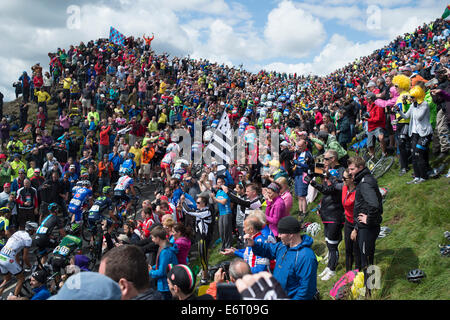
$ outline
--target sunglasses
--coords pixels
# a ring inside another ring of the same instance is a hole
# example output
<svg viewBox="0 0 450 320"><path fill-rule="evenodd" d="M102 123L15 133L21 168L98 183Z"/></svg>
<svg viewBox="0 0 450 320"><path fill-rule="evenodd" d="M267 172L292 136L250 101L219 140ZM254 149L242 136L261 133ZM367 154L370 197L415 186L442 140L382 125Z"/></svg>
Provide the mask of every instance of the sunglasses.
<svg viewBox="0 0 450 320"><path fill-rule="evenodd" d="M350 177L343 177L343 180L347 181L348 180L352 180L352 178Z"/></svg>
<svg viewBox="0 0 450 320"><path fill-rule="evenodd" d="M324 160L329 161L333 159L332 157L327 158L325 157L324 156Z"/></svg>

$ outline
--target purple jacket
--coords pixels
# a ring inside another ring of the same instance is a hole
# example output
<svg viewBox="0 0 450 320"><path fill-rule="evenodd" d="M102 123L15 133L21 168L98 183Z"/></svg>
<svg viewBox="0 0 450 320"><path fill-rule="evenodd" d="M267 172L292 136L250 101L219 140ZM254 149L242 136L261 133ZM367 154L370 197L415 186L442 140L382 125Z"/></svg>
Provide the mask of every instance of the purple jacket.
<svg viewBox="0 0 450 320"><path fill-rule="evenodd" d="M273 202L267 201L266 214L267 223L269 227L275 236L278 236L277 226L278 222L285 214L285 204L283 199L279 196L272 201Z"/></svg>
<svg viewBox="0 0 450 320"><path fill-rule="evenodd" d="M187 257L191 247L191 242L188 238L184 237L181 237L177 239L176 238L175 243L178 248L178 254L176 255L178 260L178 263L187 265Z"/></svg>

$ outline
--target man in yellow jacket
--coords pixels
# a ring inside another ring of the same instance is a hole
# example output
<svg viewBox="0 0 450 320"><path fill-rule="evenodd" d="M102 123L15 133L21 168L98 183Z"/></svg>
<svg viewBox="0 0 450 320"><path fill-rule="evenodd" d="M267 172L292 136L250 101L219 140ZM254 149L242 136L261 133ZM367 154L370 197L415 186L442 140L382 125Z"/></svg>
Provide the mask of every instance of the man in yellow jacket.
<svg viewBox="0 0 450 320"><path fill-rule="evenodd" d="M38 108L41 107L43 107L44 112L47 116L47 104L49 100L50 102L51 97L48 92L46 92L42 87L37 91L35 93L36 97L37 95L38 103Z"/></svg>

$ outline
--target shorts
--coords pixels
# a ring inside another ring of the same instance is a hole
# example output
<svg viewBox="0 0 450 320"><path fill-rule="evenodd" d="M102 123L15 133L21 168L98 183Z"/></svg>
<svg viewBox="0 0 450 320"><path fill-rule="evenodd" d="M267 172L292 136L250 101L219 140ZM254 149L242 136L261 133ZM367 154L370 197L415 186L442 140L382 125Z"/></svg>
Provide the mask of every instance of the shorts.
<svg viewBox="0 0 450 320"><path fill-rule="evenodd" d="M0 272L3 276L9 273L13 275L16 275L22 272L22 267L17 263L16 259L11 258L7 256L0 254Z"/></svg>
<svg viewBox="0 0 450 320"><path fill-rule="evenodd" d="M150 164L143 164L145 163L141 164L141 169L139 170L139 174L142 175L148 175L150 174L150 170L151 168Z"/></svg>
<svg viewBox="0 0 450 320"><path fill-rule="evenodd" d="M379 127L369 132L367 132L367 147L373 147L375 144L375 139L378 139L378 136L381 135L385 135L386 133L384 128Z"/></svg>
<svg viewBox="0 0 450 320"><path fill-rule="evenodd" d="M160 166L162 170L166 170L165 169L170 167L170 164L162 162Z"/></svg>
<svg viewBox="0 0 450 320"><path fill-rule="evenodd" d="M56 243L54 239L50 239L48 235L43 235L37 235L35 239L34 240L34 245L38 248L39 252L37 252L41 255L47 253L47 249L52 249L56 247Z"/></svg>
<svg viewBox="0 0 450 320"><path fill-rule="evenodd" d="M304 183L303 180L303 175L301 175L295 177L295 195L299 197L306 197L308 192L308 184Z"/></svg>
<svg viewBox="0 0 450 320"><path fill-rule="evenodd" d="M69 213L75 215L75 221L78 222L82 220L82 212L79 208L73 209L70 207L69 208Z"/></svg>

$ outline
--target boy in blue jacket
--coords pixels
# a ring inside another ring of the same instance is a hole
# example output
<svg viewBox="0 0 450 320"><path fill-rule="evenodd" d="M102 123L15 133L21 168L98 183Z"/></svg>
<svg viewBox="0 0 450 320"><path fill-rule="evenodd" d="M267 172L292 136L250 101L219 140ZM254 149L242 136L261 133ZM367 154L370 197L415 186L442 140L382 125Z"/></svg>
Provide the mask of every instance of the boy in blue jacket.
<svg viewBox="0 0 450 320"><path fill-rule="evenodd" d="M176 255L178 253L178 249L175 247L168 241L166 231L160 226L153 228L150 234L151 234L151 238L154 243L159 246L160 252L156 259L156 264L153 266L149 266L149 274L151 278L157 280L157 289L162 295L164 300L172 300L172 296L170 292L167 280L167 266L170 264L176 265L178 262Z"/></svg>
<svg viewBox="0 0 450 320"><path fill-rule="evenodd" d="M291 216L281 218L278 224L278 231L281 242L273 243L256 242L247 234L243 237L248 240L248 246L251 246L254 254L263 257L276 260L276 264L273 273L273 275L288 295L291 300L312 300L317 292L317 269L318 263L315 254L311 248L313 239L307 235L300 235L301 226L297 219Z"/></svg>

